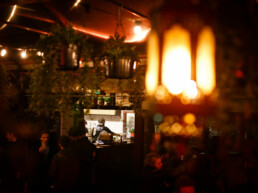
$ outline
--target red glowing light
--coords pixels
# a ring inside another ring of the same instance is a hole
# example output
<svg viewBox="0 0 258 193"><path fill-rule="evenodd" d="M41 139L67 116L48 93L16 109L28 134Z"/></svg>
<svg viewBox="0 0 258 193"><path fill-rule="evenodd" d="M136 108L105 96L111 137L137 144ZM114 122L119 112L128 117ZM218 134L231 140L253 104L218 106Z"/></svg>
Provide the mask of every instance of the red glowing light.
<svg viewBox="0 0 258 193"><path fill-rule="evenodd" d="M244 74L243 75L243 71L239 70L236 70L235 74L237 78L243 78Z"/></svg>

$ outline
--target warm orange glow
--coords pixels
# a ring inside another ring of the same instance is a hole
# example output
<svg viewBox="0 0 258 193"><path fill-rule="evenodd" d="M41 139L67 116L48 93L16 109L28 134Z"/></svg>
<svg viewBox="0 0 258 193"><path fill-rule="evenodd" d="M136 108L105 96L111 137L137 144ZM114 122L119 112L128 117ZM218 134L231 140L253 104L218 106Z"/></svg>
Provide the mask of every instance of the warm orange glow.
<svg viewBox="0 0 258 193"><path fill-rule="evenodd" d="M1 55L3 58L7 53L6 49L2 49L1 52L0 56Z"/></svg>
<svg viewBox="0 0 258 193"><path fill-rule="evenodd" d="M78 0L74 3L74 7L77 7L81 0Z"/></svg>
<svg viewBox="0 0 258 193"><path fill-rule="evenodd" d="M95 32L92 30L88 30L82 27L77 26L73 26L73 29L77 31L79 31L83 33L91 35L97 37L105 39L107 39L111 36L107 35L101 34L97 32Z"/></svg>
<svg viewBox="0 0 258 193"><path fill-rule="evenodd" d="M157 88L152 91L155 92L155 98L158 100L165 100L166 96L166 88L164 86L160 85L154 88Z"/></svg>
<svg viewBox="0 0 258 193"><path fill-rule="evenodd" d="M22 50L20 54L21 55L21 59L22 57L23 59L27 57L27 53L26 50Z"/></svg>
<svg viewBox="0 0 258 193"><path fill-rule="evenodd" d="M136 70L137 64L137 62L135 60L133 64L133 69Z"/></svg>
<svg viewBox="0 0 258 193"><path fill-rule="evenodd" d="M158 84L158 80L159 64L158 66L159 58L159 54L158 37L156 32L152 31L149 36L149 38L147 48L147 60L148 62L146 76L146 85L147 93L151 95L154 95L156 88Z"/></svg>
<svg viewBox="0 0 258 193"><path fill-rule="evenodd" d="M134 32L135 34L139 34L143 31L142 30L141 26L138 25L134 27Z"/></svg>
<svg viewBox="0 0 258 193"><path fill-rule="evenodd" d="M162 81L163 83L171 93L176 95L182 93L191 77L191 68L190 45L190 36L189 32L178 25L175 25L169 30L165 33L164 38L163 58L162 71Z"/></svg>
<svg viewBox="0 0 258 193"><path fill-rule="evenodd" d="M179 123L174 123L171 128L171 131L176 134L180 133L181 132L183 128L181 124Z"/></svg>
<svg viewBox="0 0 258 193"><path fill-rule="evenodd" d="M195 81L191 80L186 84L186 87L184 91L183 96L187 99L196 99L198 95L198 91L197 86Z"/></svg>
<svg viewBox="0 0 258 193"><path fill-rule="evenodd" d="M108 34L100 33L90 29L86 29L86 28L80 26L74 25L73 28L74 30L90 35L100 38L106 39L110 38L110 35L112 34ZM132 38L128 39L128 38L125 39L125 43L141 42L141 41L145 40L150 31L150 28L149 28L145 30L144 30L139 34L135 34Z"/></svg>
<svg viewBox="0 0 258 193"><path fill-rule="evenodd" d="M150 28L146 29L147 30L142 29L142 31L138 34L134 34L134 36L130 39L126 39L125 42L127 43L140 42L146 39L146 38L150 31Z"/></svg>
<svg viewBox="0 0 258 193"><path fill-rule="evenodd" d="M195 115L191 113L186 113L188 114L185 114L183 118L184 122L190 125L194 123L196 120L196 119Z"/></svg>
<svg viewBox="0 0 258 193"><path fill-rule="evenodd" d="M215 39L214 35L212 31L209 27L205 27L202 31L199 36L197 47L197 84L199 88L204 95L208 95L211 94L214 89L216 85L215 76Z"/></svg>
<svg viewBox="0 0 258 193"><path fill-rule="evenodd" d="M17 7L17 5L14 5L10 14L7 20L7 22L10 22L14 15ZM1 30L6 27L7 24L3 24L0 28L0 30Z"/></svg>

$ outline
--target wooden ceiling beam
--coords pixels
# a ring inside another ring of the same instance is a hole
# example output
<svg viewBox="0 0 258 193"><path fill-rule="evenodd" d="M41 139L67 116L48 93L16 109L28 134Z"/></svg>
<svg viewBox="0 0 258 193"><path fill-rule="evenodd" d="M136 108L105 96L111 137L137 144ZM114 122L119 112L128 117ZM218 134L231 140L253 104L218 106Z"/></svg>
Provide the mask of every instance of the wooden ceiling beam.
<svg viewBox="0 0 258 193"><path fill-rule="evenodd" d="M39 16L31 14L20 12L22 11L19 11L15 13L15 15L29 18L45 22L50 23L56 23L55 21L49 18Z"/></svg>
<svg viewBox="0 0 258 193"><path fill-rule="evenodd" d="M0 7L6 7L16 5L20 6L18 5L23 5L37 3L48 2L52 0L1 0Z"/></svg>
<svg viewBox="0 0 258 193"><path fill-rule="evenodd" d="M47 32L40 30L28 27L21 25L16 24L11 22L1 22L0 20L0 23L9 25L10 26L22 29L29 31L30 31L42 34L48 35L51 33Z"/></svg>
<svg viewBox="0 0 258 193"><path fill-rule="evenodd" d="M124 6L124 5L113 0L104 0L111 3L115 5L120 7L131 14L136 16L139 17L149 20L149 17L141 13L126 6Z"/></svg>

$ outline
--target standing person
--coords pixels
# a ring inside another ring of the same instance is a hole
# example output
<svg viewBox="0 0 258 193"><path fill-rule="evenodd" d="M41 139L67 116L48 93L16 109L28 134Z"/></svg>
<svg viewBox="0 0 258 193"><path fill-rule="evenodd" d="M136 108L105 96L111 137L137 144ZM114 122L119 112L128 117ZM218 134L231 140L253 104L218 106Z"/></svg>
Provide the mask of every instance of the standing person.
<svg viewBox="0 0 258 193"><path fill-rule="evenodd" d="M76 188L76 183L78 180L80 168L79 167L79 162L77 156L73 154L73 153L70 148L71 142L71 138L65 135L60 137L59 142L60 151L55 155L51 163L51 164L49 172L50 177L52 186L50 187L55 190L53 191L56 193L64 193L73 192Z"/></svg>
<svg viewBox="0 0 258 193"><path fill-rule="evenodd" d="M88 137L89 135L89 130L86 125L87 125L87 121L85 119L85 136Z"/></svg>
<svg viewBox="0 0 258 193"><path fill-rule="evenodd" d="M26 145L18 136L14 131L7 131L6 134L7 143L6 144L3 151L3 157L1 165L2 179L3 187L6 192L19 193L25 192L24 191L25 187L26 159Z"/></svg>
<svg viewBox="0 0 258 193"><path fill-rule="evenodd" d="M151 152L146 155L144 162L144 166L141 171L138 179L137 182L136 189L137 187L137 192L159 193L163 193L172 192L170 189L170 185L167 179L167 177L162 169L163 165L161 156L157 153L155 152Z"/></svg>
<svg viewBox="0 0 258 193"><path fill-rule="evenodd" d="M99 123L96 128L96 132L94 136L93 134L93 143L97 141L102 131L104 131L112 135L112 136L115 135L120 136L120 134L115 133L111 131L108 127L105 126L105 120L106 119L102 118L98 120L98 124Z"/></svg>
<svg viewBox="0 0 258 193"><path fill-rule="evenodd" d="M45 130L41 132L40 137L40 143L36 148L34 151L34 157L33 155L34 162L32 163L32 167L34 167L30 169L34 171L30 179L28 186L28 190L29 192L42 193L46 193L50 191L50 186L49 171L50 165L54 155L57 153L57 148L50 144L50 133L46 130Z"/></svg>
<svg viewBox="0 0 258 193"><path fill-rule="evenodd" d="M88 139L85 135L84 128L85 130L85 128L79 125L76 127L72 127L69 131L69 136L72 138L71 151L78 157L79 161L80 172L79 173L79 179L77 182L76 190L74 192L78 193L79 192L87 193L88 192L92 192L92 174L94 161L94 157L96 152L96 148Z"/></svg>

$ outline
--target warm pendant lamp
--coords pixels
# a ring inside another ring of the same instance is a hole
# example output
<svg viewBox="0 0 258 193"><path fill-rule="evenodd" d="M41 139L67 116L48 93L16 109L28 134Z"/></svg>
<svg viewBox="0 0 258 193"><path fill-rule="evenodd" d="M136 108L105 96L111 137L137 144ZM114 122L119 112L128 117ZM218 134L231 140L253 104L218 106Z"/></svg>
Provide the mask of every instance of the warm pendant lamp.
<svg viewBox="0 0 258 193"><path fill-rule="evenodd" d="M215 62L215 35L212 22L213 21L206 3L202 1L181 0L175 1L164 0L163 6L153 11L151 15L152 29L149 35L147 49L147 58L146 87L147 95L155 100L154 122L158 122L155 117L162 117L162 121L159 121L159 129L169 135L182 135L187 136L200 135L202 126L198 122L197 117L213 115L215 111L216 103L216 96L215 91L216 85Z"/></svg>

